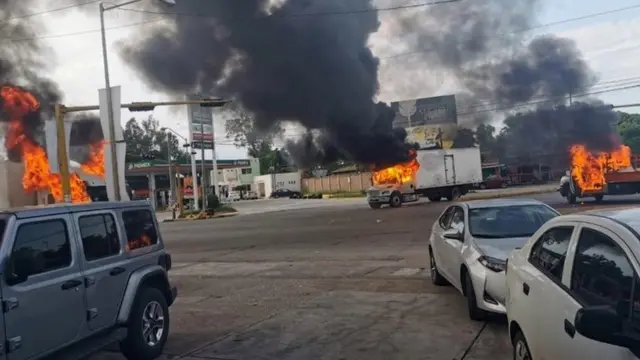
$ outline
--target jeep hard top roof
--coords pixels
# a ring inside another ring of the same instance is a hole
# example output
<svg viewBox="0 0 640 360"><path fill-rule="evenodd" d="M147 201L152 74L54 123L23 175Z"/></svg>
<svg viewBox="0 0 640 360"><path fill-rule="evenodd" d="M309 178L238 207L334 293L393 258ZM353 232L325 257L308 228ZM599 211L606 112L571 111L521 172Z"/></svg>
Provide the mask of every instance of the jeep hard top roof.
<svg viewBox="0 0 640 360"><path fill-rule="evenodd" d="M37 217L50 216L80 212L104 210L120 209L147 207L151 211L151 204L145 200L139 201L105 202L100 202L81 204L60 204L31 206L0 210L0 218L5 217L2 215L13 215L20 219Z"/></svg>

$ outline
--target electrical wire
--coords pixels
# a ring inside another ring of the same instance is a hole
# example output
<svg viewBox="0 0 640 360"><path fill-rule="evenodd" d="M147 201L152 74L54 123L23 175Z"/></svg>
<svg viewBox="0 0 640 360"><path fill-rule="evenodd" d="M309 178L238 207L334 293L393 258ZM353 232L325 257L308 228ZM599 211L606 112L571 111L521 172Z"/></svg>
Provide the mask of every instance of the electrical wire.
<svg viewBox="0 0 640 360"><path fill-rule="evenodd" d="M246 19L251 20L277 19L282 18L316 17L321 16L352 15L375 12L384 12L411 9L461 2L463 0L439 0L428 2L404 5L399 5L391 7L367 9L360 9L340 11L317 12L307 13L280 14L274 15L252 16L242 16L226 17L218 15L193 13L184 13L166 12L127 8L118 8L122 11L171 16L188 17L213 18L219 19L222 18L234 20L242 20Z"/></svg>
<svg viewBox="0 0 640 360"><path fill-rule="evenodd" d="M40 15L56 12L67 10L87 5L97 3L103 0L92 0L79 4L75 4L57 8L45 10L38 12L15 16L10 17L6 19L2 19L0 22L1 23L13 20L22 19Z"/></svg>

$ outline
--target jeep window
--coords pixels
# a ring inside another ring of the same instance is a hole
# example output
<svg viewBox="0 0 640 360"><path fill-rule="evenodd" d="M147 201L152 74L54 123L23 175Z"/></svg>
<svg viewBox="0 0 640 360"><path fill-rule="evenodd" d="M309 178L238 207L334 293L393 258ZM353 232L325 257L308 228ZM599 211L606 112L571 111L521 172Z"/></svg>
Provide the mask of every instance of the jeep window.
<svg viewBox="0 0 640 360"><path fill-rule="evenodd" d="M124 211L122 215L125 227L129 250L133 250L157 244L158 240L158 237L152 213L147 210L132 210L130 211Z"/></svg>
<svg viewBox="0 0 640 360"><path fill-rule="evenodd" d="M67 227L65 221L61 220L51 220L34 223L23 224L18 228L11 256L11 262L14 267L14 273L26 276L30 276L43 273L70 266L72 259Z"/></svg>
<svg viewBox="0 0 640 360"><path fill-rule="evenodd" d="M115 221L112 215L108 214L100 214L96 215L84 216L80 217L78 222L82 239L85 258L89 261L106 258L120 253L120 244Z"/></svg>
<svg viewBox="0 0 640 360"><path fill-rule="evenodd" d="M4 233L6 226L6 220L2 219L0 219L0 241L2 241L4 234Z"/></svg>

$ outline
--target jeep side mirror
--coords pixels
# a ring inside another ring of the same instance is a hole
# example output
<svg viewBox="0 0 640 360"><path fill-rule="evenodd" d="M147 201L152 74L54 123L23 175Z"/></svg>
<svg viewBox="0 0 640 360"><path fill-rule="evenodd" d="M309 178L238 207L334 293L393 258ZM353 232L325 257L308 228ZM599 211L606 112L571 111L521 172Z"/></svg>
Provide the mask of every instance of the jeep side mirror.
<svg viewBox="0 0 640 360"><path fill-rule="evenodd" d="M640 334L634 333L623 325L624 320L617 314L615 310L608 306L594 306L583 308L577 311L575 318L574 325L577 332L585 337L596 341L626 348L630 350L634 353L640 352Z"/></svg>

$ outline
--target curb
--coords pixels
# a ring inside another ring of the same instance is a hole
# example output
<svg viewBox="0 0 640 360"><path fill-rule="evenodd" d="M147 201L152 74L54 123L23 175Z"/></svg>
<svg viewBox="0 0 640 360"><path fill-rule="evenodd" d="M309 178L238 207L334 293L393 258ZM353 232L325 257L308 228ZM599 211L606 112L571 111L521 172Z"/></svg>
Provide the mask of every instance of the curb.
<svg viewBox="0 0 640 360"><path fill-rule="evenodd" d="M479 194L479 196L474 196L468 197L468 195L462 197L463 199L471 201L473 200L477 200L497 198L533 195L539 194L552 193L557 192L557 189L539 189L537 190L525 191L517 193L505 194Z"/></svg>
<svg viewBox="0 0 640 360"><path fill-rule="evenodd" d="M192 221L205 220L223 218L236 216L240 213L236 212L232 212L234 213L224 213L216 215L210 217L198 218L194 218L172 219L166 219L162 221L163 223L172 222L181 222Z"/></svg>

